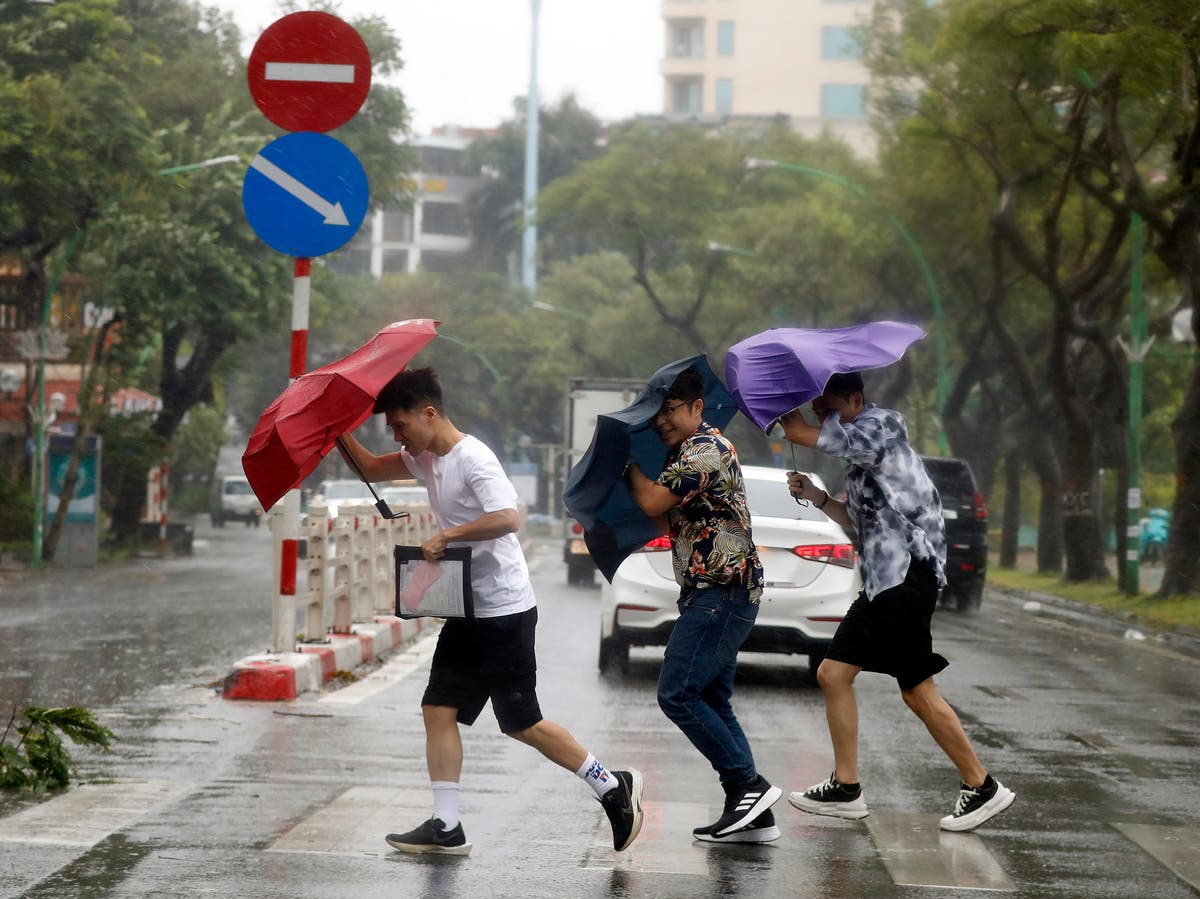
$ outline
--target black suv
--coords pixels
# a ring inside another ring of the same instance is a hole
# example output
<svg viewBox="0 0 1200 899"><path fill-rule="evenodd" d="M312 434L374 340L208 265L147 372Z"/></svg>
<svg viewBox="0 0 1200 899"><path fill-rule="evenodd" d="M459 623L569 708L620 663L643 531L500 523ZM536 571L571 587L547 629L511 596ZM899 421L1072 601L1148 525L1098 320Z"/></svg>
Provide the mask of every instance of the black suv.
<svg viewBox="0 0 1200 899"><path fill-rule="evenodd" d="M947 585L943 599L944 604L955 603L959 611L973 611L980 607L985 583L987 562L987 511L984 499L978 488L969 464L965 460L937 457L921 457L941 499L947 542Z"/></svg>

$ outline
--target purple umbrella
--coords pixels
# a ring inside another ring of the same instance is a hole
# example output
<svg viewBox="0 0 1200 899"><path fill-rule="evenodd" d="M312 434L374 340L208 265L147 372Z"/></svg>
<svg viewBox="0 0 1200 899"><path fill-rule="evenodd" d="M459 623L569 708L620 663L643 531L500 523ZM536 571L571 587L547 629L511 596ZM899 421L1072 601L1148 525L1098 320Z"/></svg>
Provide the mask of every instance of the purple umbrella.
<svg viewBox="0 0 1200 899"><path fill-rule="evenodd" d="M765 432L769 432L781 416L820 395L831 374L883 367L898 360L910 344L926 335L917 325L890 321L881 321L837 329L774 328L749 337L730 348L726 360L726 382L741 411Z"/></svg>

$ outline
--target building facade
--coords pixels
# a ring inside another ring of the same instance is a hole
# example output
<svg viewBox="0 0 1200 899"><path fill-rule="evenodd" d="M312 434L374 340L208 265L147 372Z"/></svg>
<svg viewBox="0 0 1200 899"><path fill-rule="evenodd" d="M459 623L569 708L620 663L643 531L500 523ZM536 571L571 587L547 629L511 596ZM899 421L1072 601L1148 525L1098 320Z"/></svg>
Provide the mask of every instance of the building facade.
<svg viewBox="0 0 1200 899"><path fill-rule="evenodd" d="M866 113L868 74L851 29L866 21L872 10L871 0L664 0L662 7L666 40L661 68L663 79L663 113L671 120L721 121L786 117L797 131L813 137L826 129L846 140L860 155L873 155L875 146Z"/></svg>
<svg viewBox="0 0 1200 899"><path fill-rule="evenodd" d="M471 140L482 132L454 131L418 139L413 145L419 160L419 170L411 176L410 188L413 198L412 207L394 207L376 211L367 217L354 239L328 262L330 269L343 274L370 274L376 278L389 274L452 270L471 244L465 202L483 180L477 169L473 173L467 163L467 149Z"/></svg>

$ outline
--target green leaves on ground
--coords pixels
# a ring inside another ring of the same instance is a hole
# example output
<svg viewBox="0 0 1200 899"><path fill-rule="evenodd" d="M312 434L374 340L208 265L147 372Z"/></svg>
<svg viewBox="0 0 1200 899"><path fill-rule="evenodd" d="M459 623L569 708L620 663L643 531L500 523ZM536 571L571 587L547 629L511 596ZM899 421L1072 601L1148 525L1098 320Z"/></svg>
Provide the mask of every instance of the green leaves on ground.
<svg viewBox="0 0 1200 899"><path fill-rule="evenodd" d="M15 707L0 739L0 787L41 790L67 787L73 766L61 735L82 746L95 746L107 750L116 736L96 720L90 711L81 707L72 707L47 709L31 706L20 711L25 723L18 724L18 713Z"/></svg>

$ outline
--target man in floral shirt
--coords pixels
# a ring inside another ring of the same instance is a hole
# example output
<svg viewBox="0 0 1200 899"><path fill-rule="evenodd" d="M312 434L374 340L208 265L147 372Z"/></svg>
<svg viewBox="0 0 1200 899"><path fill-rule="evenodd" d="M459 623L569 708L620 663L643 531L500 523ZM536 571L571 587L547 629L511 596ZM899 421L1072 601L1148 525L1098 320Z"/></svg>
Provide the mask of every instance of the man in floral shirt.
<svg viewBox="0 0 1200 899"><path fill-rule="evenodd" d="M945 585L945 536L940 499L920 458L910 445L902 415L866 403L860 373L834 374L811 406L820 423L814 427L798 409L781 418L785 436L791 441L843 459L846 464L846 502L836 501L801 473L788 474L791 495L811 502L842 527L856 530L861 548L863 591L844 617L818 670L835 758L835 770L826 782L789 796L789 803L806 812L852 819L866 818L868 811L857 771L858 714L853 682L861 670L880 672L895 677L905 703L917 715L958 770L962 783L954 811L940 820L942 830L971 831L1011 805L1016 796L982 766L953 708L938 693L932 677L947 667L947 660L932 650L931 622L940 588Z"/></svg>
<svg viewBox="0 0 1200 899"><path fill-rule="evenodd" d="M663 473L652 482L632 462L627 469L628 484L636 504L670 536L676 580L680 584L679 615L668 642L658 684L658 701L662 709L715 768L725 793L724 812L715 823L694 829L696 839L714 842L762 843L778 839L780 832L769 809L783 794L757 772L750 747L731 706L737 652L755 624L764 576L752 535L743 479L733 445L703 419L702 378L691 368L677 377L652 424L662 441L671 448Z"/></svg>

